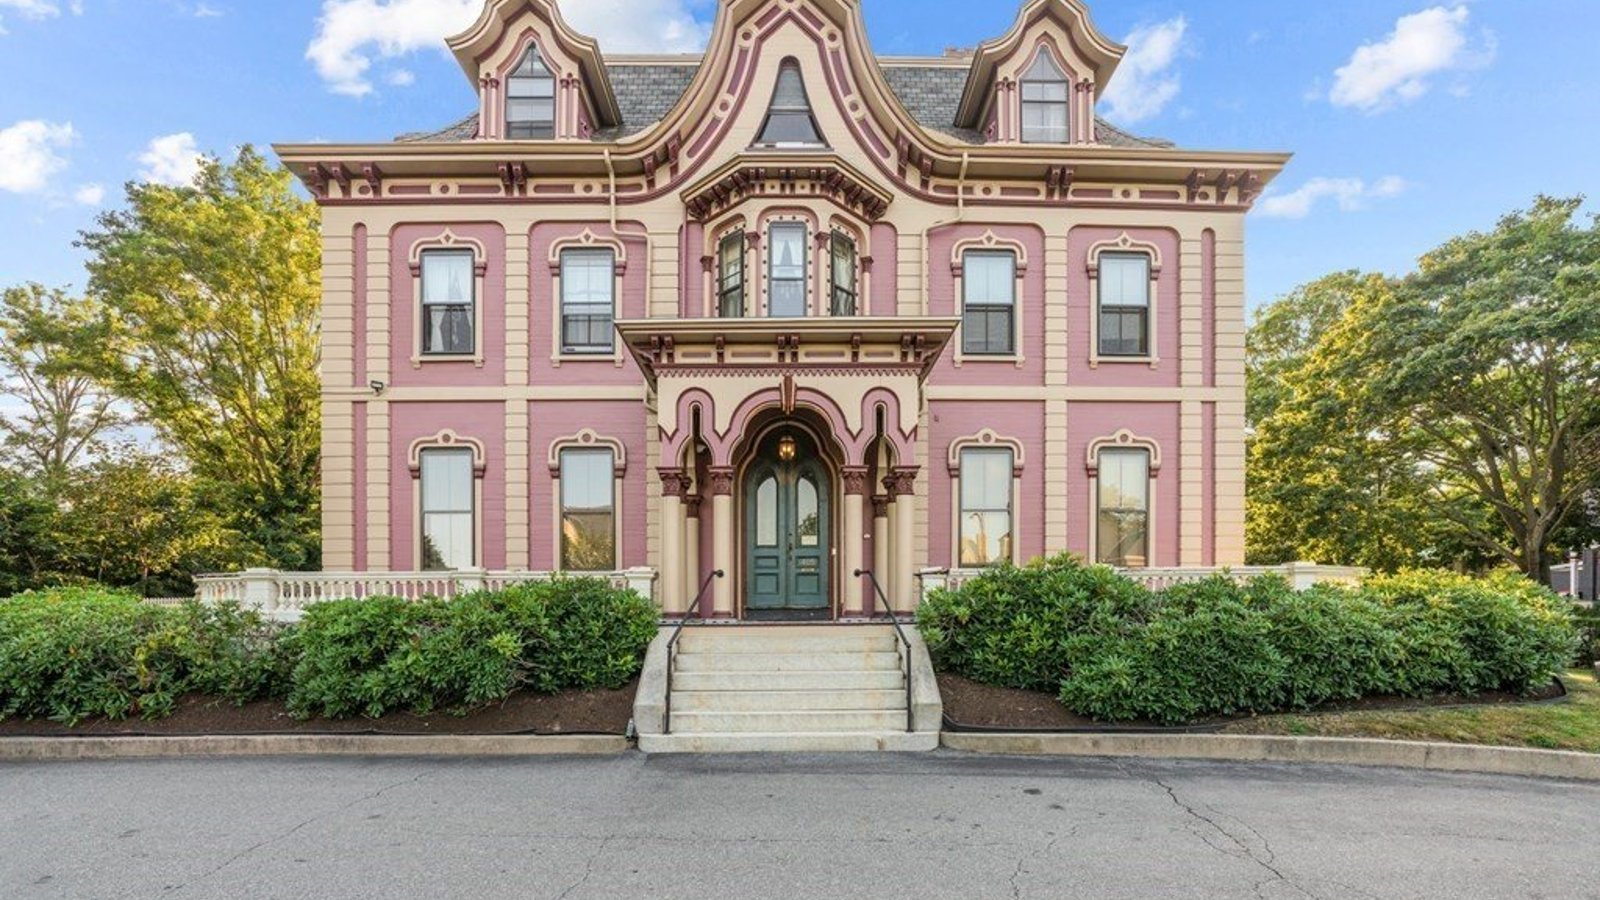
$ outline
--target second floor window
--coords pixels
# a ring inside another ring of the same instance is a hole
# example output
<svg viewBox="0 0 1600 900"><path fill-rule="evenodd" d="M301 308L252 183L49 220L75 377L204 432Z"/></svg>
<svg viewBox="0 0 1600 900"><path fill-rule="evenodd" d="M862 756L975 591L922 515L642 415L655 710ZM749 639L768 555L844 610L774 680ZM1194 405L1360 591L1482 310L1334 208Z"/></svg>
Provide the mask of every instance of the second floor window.
<svg viewBox="0 0 1600 900"><path fill-rule="evenodd" d="M511 139L553 139L555 135L554 122L555 118L554 79L542 60L537 45L532 45L506 80L506 136Z"/></svg>
<svg viewBox="0 0 1600 900"><path fill-rule="evenodd" d="M831 239L831 315L836 316L853 316L858 314L857 261L856 243L844 233L835 231Z"/></svg>
<svg viewBox="0 0 1600 900"><path fill-rule="evenodd" d="M1099 298L1098 323L1099 356L1116 356L1143 357L1150 355L1150 290L1151 270L1150 257L1143 254L1103 254L1098 261Z"/></svg>
<svg viewBox="0 0 1600 900"><path fill-rule="evenodd" d="M475 353L475 258L473 252L456 250L423 251L421 258L421 352L426 355L469 355Z"/></svg>
<svg viewBox="0 0 1600 900"><path fill-rule="evenodd" d="M718 315L728 318L737 318L745 315L745 237L742 231L737 231L723 238L719 246L718 267Z"/></svg>
<svg viewBox="0 0 1600 900"><path fill-rule="evenodd" d="M807 231L805 224L798 222L779 222L769 226L768 263L769 315L773 317L804 317L807 313L806 283L807 267L806 239Z"/></svg>
<svg viewBox="0 0 1600 900"><path fill-rule="evenodd" d="M1022 141L1026 143L1067 143L1069 139L1069 83L1048 52L1040 52L1021 82L1022 118Z"/></svg>
<svg viewBox="0 0 1600 900"><path fill-rule="evenodd" d="M561 255L561 346L564 353L611 353L614 347L613 326L615 303L615 264L612 250L564 250Z"/></svg>
<svg viewBox="0 0 1600 900"><path fill-rule="evenodd" d="M465 449L424 449L420 456L420 512L421 568L425 571L460 570L474 566L476 536L474 466L472 451Z"/></svg>
<svg viewBox="0 0 1600 900"><path fill-rule="evenodd" d="M562 571L609 571L616 568L616 541L614 459L612 451L604 449L568 449L560 451L561 557Z"/></svg>
<svg viewBox="0 0 1600 900"><path fill-rule="evenodd" d="M1016 257L1010 252L970 251L963 256L963 287L962 332L963 353L975 355L1009 355L1015 352L1015 313Z"/></svg>
<svg viewBox="0 0 1600 900"><path fill-rule="evenodd" d="M1013 525L1012 512L1014 461L1011 449L962 449L960 456L959 483L960 507L960 542L959 563L960 567L982 567L1012 560Z"/></svg>

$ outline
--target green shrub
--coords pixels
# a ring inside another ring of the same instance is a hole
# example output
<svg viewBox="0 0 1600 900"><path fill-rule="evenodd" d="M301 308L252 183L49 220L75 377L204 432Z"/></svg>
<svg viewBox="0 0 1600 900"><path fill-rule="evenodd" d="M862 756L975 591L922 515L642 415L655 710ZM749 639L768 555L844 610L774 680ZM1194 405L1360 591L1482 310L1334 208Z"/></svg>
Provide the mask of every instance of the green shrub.
<svg viewBox="0 0 1600 900"><path fill-rule="evenodd" d="M169 714L180 696L195 692L212 694L240 703L281 692L287 668L276 643L276 628L257 614L234 606L162 608L150 605L131 595L91 588L75 588L25 594L0 602L0 718L46 718L70 724L95 716L119 719L134 715L155 718Z"/></svg>
<svg viewBox="0 0 1600 900"><path fill-rule="evenodd" d="M1302 709L1379 694L1479 693L1496 690L1530 692L1570 662L1578 642L1569 603L1517 574L1501 574L1480 580L1435 571L1376 578L1359 588L1321 586L1300 594L1279 578L1260 578L1242 586L1222 577L1178 586L1153 596L1106 568L1085 567L1065 557L1019 569L1002 566L953 590L936 592L917 617L939 669L1000 686L1053 691L1074 712L1105 721L1150 720L1173 724L1227 714Z"/></svg>
<svg viewBox="0 0 1600 900"><path fill-rule="evenodd" d="M1575 662L1582 666L1591 666L1600 660L1600 607L1577 608L1575 615L1575 620L1579 633L1579 644Z"/></svg>
<svg viewBox="0 0 1600 900"><path fill-rule="evenodd" d="M308 609L292 639L295 664L288 700L289 711L300 717L380 716L403 708L422 714L438 709L459 711L504 698L521 687L543 692L625 685L642 667L643 653L657 629L658 613L651 602L631 592L614 590L604 580L573 578L423 602L384 598L316 604Z"/></svg>
<svg viewBox="0 0 1600 900"><path fill-rule="evenodd" d="M1021 567L1001 565L967 581L957 590L936 590L917 612L917 624L940 668L988 684L1032 690L1055 690L1065 673L1077 662L1098 654L1105 643L1127 633L1150 614L1153 602L1149 592L1106 567L1086 567L1070 556L1060 556Z"/></svg>

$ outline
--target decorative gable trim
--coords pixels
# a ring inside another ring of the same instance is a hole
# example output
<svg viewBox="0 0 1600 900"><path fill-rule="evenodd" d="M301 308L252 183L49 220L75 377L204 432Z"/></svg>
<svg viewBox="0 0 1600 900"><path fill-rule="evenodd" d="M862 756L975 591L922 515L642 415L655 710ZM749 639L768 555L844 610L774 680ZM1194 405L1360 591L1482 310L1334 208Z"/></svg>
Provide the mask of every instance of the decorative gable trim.
<svg viewBox="0 0 1600 900"><path fill-rule="evenodd" d="M959 127L983 129L988 125L995 98L994 87L1004 62L1025 55L1031 62L1034 48L1031 39L1037 23L1047 17L1055 19L1068 34L1074 51L1092 69L1092 73L1077 73L1088 81L1096 97L1103 91L1128 48L1107 38L1094 24L1082 0L1030 0L1021 10L1011 29L1003 36L979 45L974 55L970 72L954 124ZM1075 72L1077 67L1070 65L1071 60L1056 60L1069 63L1066 71Z"/></svg>
<svg viewBox="0 0 1600 900"><path fill-rule="evenodd" d="M475 89L493 91L503 74L486 68L486 64L503 53L507 41L526 46L526 32L515 28L519 21L530 15L547 26L547 41L541 41L541 51L547 53L546 64L553 64L560 56L573 60L581 76L582 88L595 120L594 127L612 127L622 123L622 117L598 43L592 38L574 31L564 20L554 0L488 0L478 20L466 31L447 39L447 43ZM572 72L553 71L558 82L574 77ZM498 98L498 90L489 95Z"/></svg>

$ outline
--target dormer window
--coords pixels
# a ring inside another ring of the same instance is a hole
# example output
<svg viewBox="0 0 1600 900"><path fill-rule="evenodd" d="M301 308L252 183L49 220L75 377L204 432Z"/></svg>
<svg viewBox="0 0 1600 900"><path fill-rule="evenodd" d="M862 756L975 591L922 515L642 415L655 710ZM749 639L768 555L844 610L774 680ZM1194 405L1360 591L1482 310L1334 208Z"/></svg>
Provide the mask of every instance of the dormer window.
<svg viewBox="0 0 1600 900"><path fill-rule="evenodd" d="M803 78L798 62L791 58L783 61L780 65L777 81L770 107L756 144L765 147L820 147L824 145L810 106Z"/></svg>
<svg viewBox="0 0 1600 900"><path fill-rule="evenodd" d="M554 79L541 57L537 45L531 45L507 80L506 109L506 136L511 139L551 139L555 138Z"/></svg>
<svg viewBox="0 0 1600 900"><path fill-rule="evenodd" d="M1041 50L1033 64L1023 78L1021 84L1022 114L1022 142L1027 143L1069 143L1069 83L1049 52Z"/></svg>

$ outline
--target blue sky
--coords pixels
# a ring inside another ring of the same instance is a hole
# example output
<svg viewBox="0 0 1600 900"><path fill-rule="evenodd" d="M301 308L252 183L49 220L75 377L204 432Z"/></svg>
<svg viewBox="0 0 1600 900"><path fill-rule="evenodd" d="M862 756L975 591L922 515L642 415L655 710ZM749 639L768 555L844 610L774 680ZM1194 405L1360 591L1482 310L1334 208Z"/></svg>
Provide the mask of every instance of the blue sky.
<svg viewBox="0 0 1600 900"><path fill-rule="evenodd" d="M1420 253L1461 231L1486 227L1539 192L1600 194L1600 67L1593 65L1600 7L1596 0L1351 0L1335 4L1274 0L1089 0L1101 30L1133 46L1104 114L1125 127L1195 147L1293 151L1298 155L1250 221L1250 301L1256 305L1323 274L1349 267L1404 272ZM99 210L117 205L127 179L183 179L196 151L226 153L239 144L308 140L369 140L448 123L475 107L470 87L438 40L472 15L474 0L0 0L0 287L28 281L81 286L85 276L72 241ZM961 0L864 0L868 30L880 54L929 54L996 36L1010 26L1016 3ZM702 40L715 4L708 0L572 0L567 17L612 50L691 49Z"/></svg>

